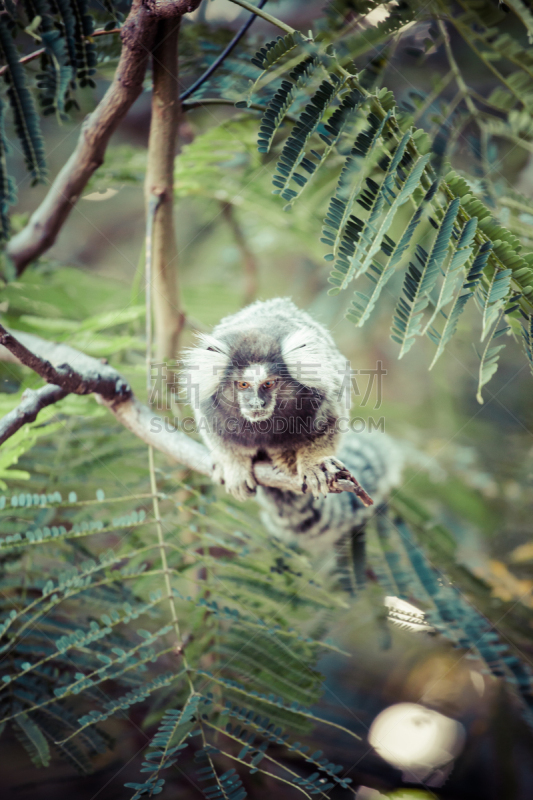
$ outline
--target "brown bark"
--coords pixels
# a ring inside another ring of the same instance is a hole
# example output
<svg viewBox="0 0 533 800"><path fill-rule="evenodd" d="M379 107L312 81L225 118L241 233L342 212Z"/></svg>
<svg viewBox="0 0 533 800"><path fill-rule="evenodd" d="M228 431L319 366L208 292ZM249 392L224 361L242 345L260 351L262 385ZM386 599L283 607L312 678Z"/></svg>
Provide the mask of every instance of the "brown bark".
<svg viewBox="0 0 533 800"><path fill-rule="evenodd" d="M97 392L110 400L115 401L129 397L132 393L130 387L114 369L106 364L98 362L66 346L53 343L46 343L45 354L43 354L42 347L43 340L30 334L20 334L16 337L0 324L0 344L16 357L20 362L34 371L48 383L62 388L68 393L82 394L83 395ZM98 364L96 370L92 364Z"/></svg>
<svg viewBox="0 0 533 800"><path fill-rule="evenodd" d="M102 163L110 137L142 91L144 77L150 53L153 45L160 16L181 15L198 7L200 0L183 0L179 2L162 2L143 0L133 0L131 10L121 32L123 46L118 66L112 82L106 93L96 108L85 121L75 150L54 181L39 208L35 211L26 227L11 239L7 247L7 252L19 275L28 264L52 246L62 226L91 176Z"/></svg>
<svg viewBox="0 0 533 800"><path fill-rule="evenodd" d="M152 236L152 265L151 272L156 351L155 359L159 362L176 357L178 342L184 319L180 306L177 280L178 254L174 222L173 178L180 113L178 79L178 41L180 18L171 18L158 21L155 41L153 47L153 77L152 108L145 187L145 197L147 213L152 196L157 196L160 201L155 217Z"/></svg>

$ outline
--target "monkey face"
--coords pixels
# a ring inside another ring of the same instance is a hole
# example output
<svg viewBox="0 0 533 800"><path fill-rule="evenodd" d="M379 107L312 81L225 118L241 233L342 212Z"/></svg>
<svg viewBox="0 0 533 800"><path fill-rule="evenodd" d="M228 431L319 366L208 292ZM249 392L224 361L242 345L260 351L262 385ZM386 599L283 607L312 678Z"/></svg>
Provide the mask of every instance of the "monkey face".
<svg viewBox="0 0 533 800"><path fill-rule="evenodd" d="M236 373L234 382L236 398L240 412L245 419L252 421L259 421L269 419L273 414L276 404L276 399L279 387L279 376L271 373L266 364L252 364Z"/></svg>

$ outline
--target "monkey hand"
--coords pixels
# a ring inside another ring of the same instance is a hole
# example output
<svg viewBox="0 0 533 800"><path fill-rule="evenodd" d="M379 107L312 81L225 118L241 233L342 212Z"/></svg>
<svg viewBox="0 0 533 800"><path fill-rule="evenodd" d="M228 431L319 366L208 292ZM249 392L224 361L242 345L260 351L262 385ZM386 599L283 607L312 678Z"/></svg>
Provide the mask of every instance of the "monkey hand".
<svg viewBox="0 0 533 800"><path fill-rule="evenodd" d="M234 498L240 501L245 501L255 494L257 483L254 477L251 458L237 458L233 456L220 456L218 453L214 460L213 467L213 479L220 484L225 486L227 492L231 494Z"/></svg>
<svg viewBox="0 0 533 800"><path fill-rule="evenodd" d="M326 495L330 493L332 484L336 479L345 477L349 472L343 463L338 459L332 456L328 456L319 460L307 458L298 460L297 470L299 478L302 482L302 491L311 493L316 499L322 495Z"/></svg>

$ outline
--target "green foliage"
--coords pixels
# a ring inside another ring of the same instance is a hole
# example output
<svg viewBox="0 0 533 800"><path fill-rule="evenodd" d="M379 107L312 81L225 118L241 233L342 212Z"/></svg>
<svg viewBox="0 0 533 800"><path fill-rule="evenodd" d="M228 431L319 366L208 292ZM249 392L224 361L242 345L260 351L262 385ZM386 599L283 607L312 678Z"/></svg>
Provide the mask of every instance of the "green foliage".
<svg viewBox="0 0 533 800"><path fill-rule="evenodd" d="M43 73L38 76L38 87L40 91L40 102L43 109L43 116L57 112L61 115L65 109L65 102L68 96L68 92L73 75L73 70L70 64L65 43L59 31L54 27L49 5L47 0L33 0L33 7L36 13L41 20L41 38L45 52Z"/></svg>
<svg viewBox="0 0 533 800"><path fill-rule="evenodd" d="M0 98L0 226L2 231L2 235L5 239L9 235L10 227L9 215L8 214L9 206L14 203L16 198L15 187L13 180L8 173L7 162L6 158L7 154L6 150L7 142L4 123L5 103Z"/></svg>
<svg viewBox="0 0 533 800"><path fill-rule="evenodd" d="M38 42L44 51L41 57L41 72L35 77L42 115L57 114L60 120L77 104L72 92L77 83L82 87L97 87L94 78L97 62L96 46L90 35L94 32L94 20L86 0L34 0L32 2L12 7L10 13L0 18L0 57L6 68L4 78L7 84L7 97L13 116L15 131L24 155L26 166L35 184L44 182L47 175L45 151L40 122L32 91L32 68L23 66L19 61L24 52L17 45L20 33L30 32L33 41ZM5 165L5 153L8 148L8 140L2 123L0 130L1 228L0 238L8 239L7 207L15 201L13 187ZM108 7L108 18L116 19L115 13Z"/></svg>
<svg viewBox="0 0 533 800"><path fill-rule="evenodd" d="M293 49L296 45L295 37L291 34L287 34L284 38L280 36L275 40L266 43L255 55L251 60L253 64L262 70L265 71L280 61L280 59Z"/></svg>
<svg viewBox="0 0 533 800"><path fill-rule="evenodd" d="M103 472L99 460L84 463L84 484L77 490L43 491L39 475L50 454L43 442L57 442L57 430L44 423L34 450L21 457L24 466L33 465L24 489L0 499L2 535L0 542L0 648L0 722L9 726L34 763L43 766L60 756L82 772L90 772L93 755L111 746L109 725L134 708L157 728L141 769L147 778L127 784L136 798L162 793L169 768L176 764L206 778L206 785L242 797L242 776L260 772L312 793L325 793L335 786L351 788L343 768L301 742L317 722L339 728L313 711L322 689L322 678L315 666L322 651L348 656L323 638L348 599L316 574L303 554L266 534L246 512L216 497L203 481L183 483L161 473L160 505L171 592L167 595L144 471L130 473L131 495L110 496L94 483L91 475ZM368 568L359 569L354 602L365 592L365 575L374 575L381 590L420 605L430 623L457 647L470 649L496 675L504 677L522 700L525 718L530 721L531 674L499 640L491 625L433 567L416 539L421 539L433 560L447 568L455 562L454 538L421 507L401 494L394 500L396 516L377 516L367 529ZM77 419L59 461L44 479L53 486L55 475L63 475L64 460L73 466L76 443L92 428L91 417ZM116 459L122 457L119 443L126 433L107 432ZM108 459L104 475L116 469ZM232 761L237 771L228 772L227 761ZM144 447L138 443L136 463Z"/></svg>
<svg viewBox="0 0 533 800"><path fill-rule="evenodd" d="M75 61L76 69L76 75L81 87L89 86L95 89L96 85L92 77L95 73L96 59L95 43L91 41L90 37L94 29L94 24L93 17L88 13L89 5L88 0L71 0L71 9L75 19L74 32L74 36L76 51Z"/></svg>
<svg viewBox="0 0 533 800"><path fill-rule="evenodd" d="M413 530L404 517L382 518L376 520L377 541L369 542L369 547L384 557L378 568L380 581L383 580L385 589L406 600L415 598L424 609L427 620L457 647L465 648L479 658L493 675L504 678L520 698L524 718L531 728L533 724L533 673L500 638L493 625L469 602L458 588L450 583L449 576L445 576L435 568L414 535ZM433 550L434 558L438 558L440 563L452 563L456 556L452 535L440 525L432 523L430 514L419 503L398 493L395 503L417 528L419 538Z"/></svg>
<svg viewBox="0 0 533 800"><path fill-rule="evenodd" d="M2 602L0 712L2 722L16 724L17 735L36 764L46 765L50 759L49 742L59 746L60 754L84 770L90 768L89 754L106 746L105 721L172 687L172 697L183 695L186 685L197 682L202 691L194 691L177 718L169 708L154 742L158 749L147 757L154 782L179 747L198 724L204 725L203 705L211 705L210 724L218 726L226 697L243 694L253 706L270 708L270 715L301 731L314 716L306 708L320 696L321 677L313 668L319 650L329 646L293 627L297 619L311 623L317 614L329 614L338 602L313 580L305 559L255 529L234 509L183 485L188 497L179 503L180 513L172 502L164 516L165 531L171 535L170 518L180 531L167 553L173 584L171 597L151 587L162 571L157 564L157 543L150 542L149 532L154 523L142 508L128 510L128 498L81 500L72 491L66 503L59 493L19 493L0 500L5 535L0 543L1 582L6 591ZM97 558L85 558L72 567L77 555L88 552L77 543L97 537L101 543L113 532L127 533L112 550L100 550ZM179 641L173 623L164 620L169 601L187 625ZM64 561L71 566L43 579L40 564L53 555L58 566ZM182 670L163 670L169 654L184 651ZM182 533L192 515L200 527L188 545ZM22 568L26 574L25 585L19 588L10 578ZM126 507L126 513L113 511L110 502ZM197 573L201 564L208 574L202 580ZM282 562L285 568L273 571L269 565ZM96 690L107 700L95 704ZM212 546L226 555L209 555ZM209 652L210 671L203 666Z"/></svg>
<svg viewBox="0 0 533 800"><path fill-rule="evenodd" d="M46 410L1 448L0 478L11 494L1 499L0 576L0 723L16 736L34 764L45 766L59 756L87 774L95 756L112 746L110 734L132 708L152 736L138 782L128 783L134 798L161 794L176 764L202 782L206 797L244 798L247 776L262 773L310 796L351 787L340 766L301 743L316 722L340 728L315 712L323 683L316 662L325 651L348 657L325 638L341 607L357 616L359 607L317 575L304 554L267 536L247 510L218 499L208 481L158 466L157 479L164 543L158 546L143 446L116 426L92 398L75 397ZM397 104L391 92L376 85L381 75L355 74L353 59L385 45L418 16L419 2L403 3L373 29L350 30L342 15L370 11L386 4L354 1L330 4L313 43L298 35L276 40L256 53L254 69L239 56L229 61L208 89L234 100L245 79L251 77L248 99L233 118L209 128L184 147L176 163L177 198L226 203L298 238L301 248L313 255L321 219L334 294L367 281L370 289L356 292L346 317L360 327L378 307L385 288L397 291L393 331L404 355L423 334L435 344L434 364L453 338L471 297L478 303L482 326L479 394L498 364L500 334L521 338L533 369L532 256L521 251L531 240L532 202L508 189L494 191L485 164L481 175L464 175L446 165L435 130L448 142L445 107L432 102L429 124L421 97L410 109ZM458 647L473 652L489 672L506 680L531 725L531 674L491 627L490 590L457 562L455 538L428 510L399 493L393 500L393 513L368 526L367 571L361 564L354 583L355 603L371 588L420 604L434 628ZM143 309L121 285L46 265L5 290L7 324L72 344L125 369L135 388L144 389ZM40 89L49 110L69 110L74 76L80 85L91 85L97 52L86 36L93 30L85 3L54 0L55 36L46 38L46 17L33 28L46 50ZM438 9L478 49L505 86L507 72L498 61L515 59L517 74L531 71L530 56L518 41L496 44L499 13L494 4L478 3L468 18ZM533 129L524 77L510 78L514 107L494 93L491 102L507 116L482 120L489 137L509 135L528 145ZM141 182L144 170L144 153L112 147L97 180ZM1 412L10 411L35 378L18 374L17 393L2 396ZM266 186L265 154L272 158L275 187L292 212L281 221L279 198ZM204 307L206 294L185 287L186 308L193 318ZM475 610L447 580L462 581L488 617ZM13 197L0 143L0 177L6 199ZM222 314L217 287L211 288L213 321ZM122 20L106 2L106 26ZM223 302L235 303L234 288L228 280ZM257 110L262 115L257 147L257 123L251 115ZM440 44L431 32L427 52Z"/></svg>
<svg viewBox="0 0 533 800"><path fill-rule="evenodd" d="M26 80L24 71L18 60L19 56L10 31L3 17L0 17L0 47L8 68L5 74L8 85L7 96L13 112L15 129L23 151L27 168L31 175L34 183L43 182L46 175L44 143L42 137L38 117L31 93L26 84Z"/></svg>
<svg viewBox="0 0 533 800"><path fill-rule="evenodd" d="M294 99L296 87L303 87L318 65L317 57L310 56L299 63L289 74L291 81L282 81L281 85L269 102L261 121L260 131L262 135L258 141L259 152L268 153L276 132L277 131Z"/></svg>
<svg viewBox="0 0 533 800"><path fill-rule="evenodd" d="M146 753L142 771L151 773L143 784L126 784L126 788L132 788L136 790L132 800L137 800L144 795L152 795L160 793L156 790L162 788L164 780L159 778L159 774L163 769L167 769L175 764L180 751L189 746L185 741L193 731L195 719L201 709L201 704L208 701L200 695L193 693L187 699L181 710L167 709L164 714L158 729L151 742L152 750Z"/></svg>
<svg viewBox="0 0 533 800"><path fill-rule="evenodd" d="M478 286L492 246L491 242L486 242L481 246L478 254L473 261L465 280L460 291L456 294L451 307L447 315L445 324L441 334L432 327L428 327L428 335L437 346L437 350L430 368L431 369L456 331L459 319L465 308L468 301L473 295L473 291ZM449 274L453 271L450 269Z"/></svg>
<svg viewBox="0 0 533 800"><path fill-rule="evenodd" d="M424 130L413 126L412 105L403 113L388 90L369 87L368 75L357 73L349 59L358 46L332 22L339 9L330 7L320 35L312 42L301 36L291 39L291 48L279 47L275 57L251 60L264 71L249 92L249 103L256 89L259 98L273 64L272 81L282 80L263 114L257 146L260 153L279 151L273 176L274 194L280 194L290 211L320 172L338 175L335 189L331 191L321 241L332 250L324 258L334 262L330 276L331 294L337 294L367 274L372 286L369 292L357 290L346 316L358 326L365 323L378 302L383 288L397 271L404 274L402 295L398 298L392 326L392 338L400 345L399 358L408 352L419 337L426 335L438 345L433 362L442 354L457 330L458 319L474 286L467 280L474 262L484 268L475 282L482 310L481 343L492 329L492 339L508 331L515 337L520 333L520 315L531 324L533 287L529 256L521 256L522 241L502 224L477 197L472 186L449 167L441 174L448 121L444 118L433 134L433 145ZM521 68L511 75L495 72L508 91L511 85L522 111L508 105L509 114L522 114L521 129L530 122L527 88L532 78L530 58L517 43L507 51L508 33L495 38L493 25L500 17L491 4L480 2L463 13L439 7L482 60L487 60L487 48L517 63ZM490 185L486 129L471 97L467 105L480 127L480 144L476 145L483 176L478 192L493 205L494 191ZM418 4L406 3L373 32L385 41L410 21ZM482 403L481 390L495 371L501 346L485 348L481 358L478 400ZM442 28L453 77L460 70L450 54L447 32ZM364 14L383 4L355 3L355 9ZM493 327L503 308L510 323L497 330ZM290 133L275 146L275 139L287 123L293 124ZM405 251L414 244L416 262L405 263ZM294 65L294 48L304 50L305 58ZM444 40L433 30L428 49ZM463 79L457 77L463 95L470 91ZM438 230L432 242L426 222ZM495 57L486 62L493 67Z"/></svg>

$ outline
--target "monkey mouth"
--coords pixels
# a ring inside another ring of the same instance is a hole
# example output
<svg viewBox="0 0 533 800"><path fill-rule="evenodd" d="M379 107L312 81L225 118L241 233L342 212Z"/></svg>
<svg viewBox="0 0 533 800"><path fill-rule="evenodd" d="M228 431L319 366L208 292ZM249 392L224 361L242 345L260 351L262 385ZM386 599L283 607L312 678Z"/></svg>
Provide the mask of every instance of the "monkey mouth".
<svg viewBox="0 0 533 800"><path fill-rule="evenodd" d="M268 419L271 415L271 411L262 409L260 410L250 410L242 411L244 417L250 421L254 422Z"/></svg>

